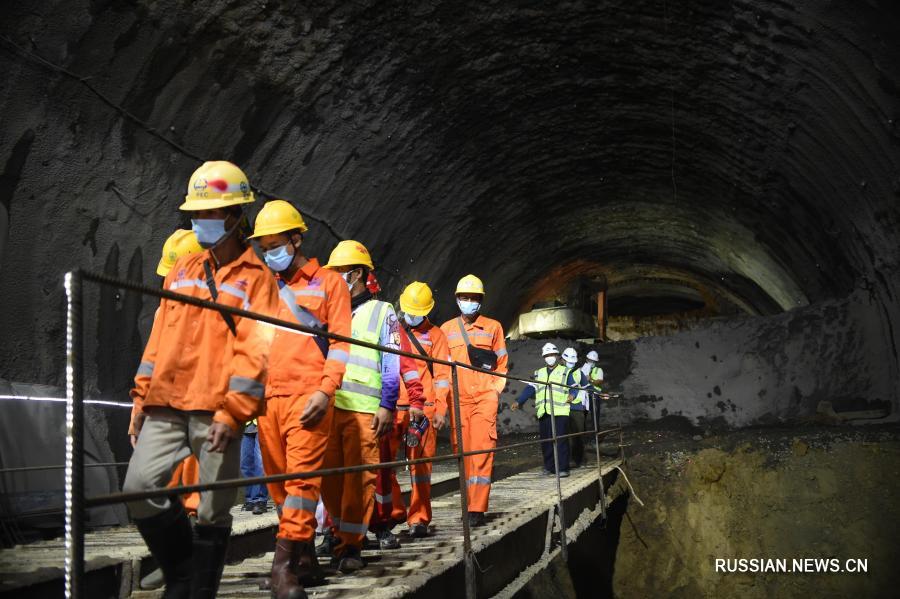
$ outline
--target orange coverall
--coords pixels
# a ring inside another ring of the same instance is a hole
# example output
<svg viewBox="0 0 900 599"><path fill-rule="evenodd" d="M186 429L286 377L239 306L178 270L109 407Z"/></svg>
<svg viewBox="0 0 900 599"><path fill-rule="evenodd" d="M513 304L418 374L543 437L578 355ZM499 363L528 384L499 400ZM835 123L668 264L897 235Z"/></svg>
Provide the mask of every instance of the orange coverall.
<svg viewBox="0 0 900 599"><path fill-rule="evenodd" d="M256 321L235 317L236 335L223 325L221 313L162 298L154 325L135 378L135 388L131 391L135 415L159 405L183 411L205 411L213 413L213 421L227 424L237 433L244 423L256 417L262 402L272 330ZM218 292L218 303L247 310L252 309L248 298L253 297L252 310L272 315L277 307L277 287L267 267L260 262L252 248L248 248L236 260L221 267L214 275ZM208 251L181 257L165 278L165 288L200 299L210 300L203 263L206 259L214 262Z"/></svg>
<svg viewBox="0 0 900 599"><path fill-rule="evenodd" d="M435 456L437 435L434 427L434 414L447 415L451 381L451 367L432 363L433 377L428 362L415 360L425 396L424 411L430 423L419 445L408 450L407 457L413 459ZM403 501L396 473L392 471L393 521L398 522L406 521L410 526L416 524L429 524L432 518L431 499L431 483L432 463L423 463L410 466L411 488L410 506L407 514ZM411 330L428 356L446 360L450 359L446 336L441 329L427 320ZM391 436L391 456L397 456L398 448L405 444L405 435L410 423L408 393L402 386L395 419L395 428ZM401 334L404 339L409 333L401 326ZM414 346L411 352L419 353Z"/></svg>
<svg viewBox="0 0 900 599"><path fill-rule="evenodd" d="M265 414L258 418L258 431L264 468L267 475L321 469L332 425L334 394L342 380L348 358L349 344L327 339L327 355L312 336L285 329L276 331L270 355ZM280 280L281 294L277 318L291 322L298 321L287 301L293 301L306 310L331 332L349 337L351 333L350 295L346 284L338 273L321 267L313 257L287 284ZM268 484L269 492L281 510L278 537L303 542L314 542L316 526L315 512L320 493L321 477ZM309 398L315 391L321 391L330 398L326 416L313 427L301 427L300 420Z"/></svg>
<svg viewBox="0 0 900 599"><path fill-rule="evenodd" d="M408 357L400 356L400 373L403 383L399 388L399 395L395 412L395 423L391 433L379 439L379 462L384 463L396 460L399 443L405 443L405 435L409 425L410 417L409 412L410 406L420 409L424 408L425 399L418 361ZM405 521L405 511L401 493L397 484L396 475L393 469L379 469L376 474L375 497L375 507L370 522L370 530L377 531L382 527L392 528L397 522ZM413 348L401 325L399 326L400 342L400 350L413 353Z"/></svg>
<svg viewBox="0 0 900 599"><path fill-rule="evenodd" d="M457 371L462 434L464 451L471 451L495 448L497 439L496 423L500 394L506 386L506 379L459 367ZM486 453L465 458L468 493L468 510L474 512L486 512L488 508L494 453ZM470 342L473 346L493 351L498 356L496 372L505 374L508 370L508 358L502 326L499 322L479 314L473 323L463 323ZM441 330L446 334L451 358L457 362L470 364L467 347L460 331L458 317L441 324ZM451 431L451 437L455 437L455 433Z"/></svg>
<svg viewBox="0 0 900 599"><path fill-rule="evenodd" d="M253 418L260 408L272 335L253 320L235 317L236 335L227 329L220 313L163 298L156 313L150 336L135 377L131 396L134 402L129 434L136 434L136 420L157 406L186 411L204 411L213 413L213 421L226 423L235 431L241 430L244 422ZM257 258L251 247L235 260L219 269L214 275L218 292L218 303L268 314L274 313L277 289L267 268ZM202 299L210 299L210 292L205 280L204 260L214 262L209 251L180 258L165 278L164 288ZM176 466L168 487L201 482L197 456L191 455ZM196 513L200 502L200 492L181 496L186 511Z"/></svg>

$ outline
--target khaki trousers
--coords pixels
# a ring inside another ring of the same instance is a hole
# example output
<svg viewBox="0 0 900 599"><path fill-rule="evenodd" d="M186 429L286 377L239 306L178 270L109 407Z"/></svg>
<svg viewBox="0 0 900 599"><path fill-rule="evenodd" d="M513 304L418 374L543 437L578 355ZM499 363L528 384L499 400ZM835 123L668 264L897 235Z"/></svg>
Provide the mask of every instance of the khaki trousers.
<svg viewBox="0 0 900 599"><path fill-rule="evenodd" d="M154 407L149 409L128 467L123 488L123 492L138 492L165 487L170 480L174 469L182 460L193 454L199 462L199 480L201 484L226 479L240 478L240 437L230 440L224 453L209 452L206 439L213 415L209 412L188 412L168 408ZM229 509L235 505L238 487L227 489L201 492L197 510L198 524L209 525L230 526L232 518ZM169 509L170 497L159 497L129 503L128 508L133 518L140 519L151 517Z"/></svg>

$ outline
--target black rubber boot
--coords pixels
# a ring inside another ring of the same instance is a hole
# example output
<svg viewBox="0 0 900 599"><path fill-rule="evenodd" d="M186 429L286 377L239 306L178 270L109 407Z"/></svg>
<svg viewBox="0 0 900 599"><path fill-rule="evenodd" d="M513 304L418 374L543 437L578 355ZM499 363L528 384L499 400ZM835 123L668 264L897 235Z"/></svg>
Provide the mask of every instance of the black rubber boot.
<svg viewBox="0 0 900 599"><path fill-rule="evenodd" d="M329 557L333 555L334 549L338 545L338 540L334 534L332 529L330 527L324 531L322 542L316 547L315 552L317 556Z"/></svg>
<svg viewBox="0 0 900 599"><path fill-rule="evenodd" d="M191 599L215 599L224 566L231 530L231 526L199 525L194 526L192 562Z"/></svg>
<svg viewBox="0 0 900 599"><path fill-rule="evenodd" d="M164 599L186 599L190 598L192 559L192 537L191 524L179 501L172 501L169 509L155 516L135 520L136 526L163 573L165 584Z"/></svg>

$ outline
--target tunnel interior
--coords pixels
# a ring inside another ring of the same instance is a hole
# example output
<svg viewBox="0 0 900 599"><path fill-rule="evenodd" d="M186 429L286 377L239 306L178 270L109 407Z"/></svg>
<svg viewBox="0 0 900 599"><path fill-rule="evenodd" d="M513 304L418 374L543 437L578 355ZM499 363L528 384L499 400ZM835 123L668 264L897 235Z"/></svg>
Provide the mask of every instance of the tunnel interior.
<svg viewBox="0 0 900 599"><path fill-rule="evenodd" d="M48 0L0 5L0 284L0 389L61 393L66 381L64 273L79 268L157 286L155 268L164 239L187 221L178 210L191 172L204 160L229 159L246 171L257 195L250 220L266 199L286 199L300 209L309 226L303 249L324 261L338 240L356 239L370 248L385 298L393 302L408 282L426 280L436 293L435 323L457 315L452 292L461 275L476 273L487 285L483 310L509 331L512 374L527 376L540 365L540 340L520 340L515 333L520 314L573 302L573 289L592 289L578 304L593 319L600 309L595 290L605 289L606 336L576 346L599 351L609 388L622 398L603 409L609 424L686 423L690 428L678 450L687 455L722 429L892 422L900 418L900 354L900 7L893 1L767 0L485 2L426 0L417 3L135 0ZM115 288L89 286L84 299L88 396L125 402L158 304L154 299ZM704 493L723 480L742 494L770 459L743 453L722 436L723 455L709 454L683 469ZM128 458L127 411L98 410L90 417L105 460ZM783 434L785 481L806 475L806 451ZM532 413L499 413L501 431L534 432ZM672 464L648 459L638 481L672 481ZM825 466L816 481L790 487L801 504L813 491L829 498ZM868 450L853 445L833 471L854 472ZM816 430L813 453L825 465L831 429ZM648 549L629 516L622 541L634 550ZM731 519L732 512L709 493L708 508ZM677 515L657 507L650 529ZM746 533L741 513L730 521L735 539ZM846 483L866 486L874 480L864 470ZM47 435L21 429L24 447ZM509 404L520 388L511 383L500 399ZM640 584L621 596L647 596ZM855 496L861 514L874 506ZM717 537L703 528L692 539Z"/></svg>
<svg viewBox="0 0 900 599"><path fill-rule="evenodd" d="M39 356L39 347L57 340L60 273L76 265L112 269L146 280L162 239L181 222L175 206L199 158L228 158L241 165L264 194L293 200L311 221L310 246L323 257L338 238L356 238L372 247L383 284L391 295L415 278L431 282L440 298L439 316L452 313L452 285L459 276L473 270L489 281L485 308L508 326L551 273L574 263L593 262L610 277L610 315L643 316L672 312L773 314L869 288L886 304L895 297L889 273L897 264L898 112L896 13L878 2L853 10L828 4L750 3L573 2L560 6L427 3L386 9L374 3L258 4L248 7L204 3L84 2L71 7L51 2L38 7L6 6L1 68L12 92L4 97L3 204L9 215L3 253L4 330L21 340L22 322L37 323L39 343L3 353L4 370L12 377L49 380L58 374L58 357Z"/></svg>
<svg viewBox="0 0 900 599"><path fill-rule="evenodd" d="M428 2L390 8L374 2L343 3L91 2L4 6L0 63L8 92L3 96L0 261L3 378L54 385L62 384L62 273L78 266L151 283L156 256L165 237L185 220L177 209L189 175L202 159L228 158L246 170L261 200L277 197L293 201L310 223L307 251L324 259L338 239L355 238L371 248L386 298L394 298L410 280L427 280L438 298L434 321L454 315L453 285L470 271L487 281L484 310L512 329L518 315L553 297L579 277L602 277L608 288L608 315L621 340L673 332L713 319L774 316L862 297L875 312L889 370L896 373L900 85L897 11L890 3L873 2L850 8L827 3L755 2L569 2L561 5ZM155 303L115 290L94 290L89 358L92 391L120 395L127 391Z"/></svg>

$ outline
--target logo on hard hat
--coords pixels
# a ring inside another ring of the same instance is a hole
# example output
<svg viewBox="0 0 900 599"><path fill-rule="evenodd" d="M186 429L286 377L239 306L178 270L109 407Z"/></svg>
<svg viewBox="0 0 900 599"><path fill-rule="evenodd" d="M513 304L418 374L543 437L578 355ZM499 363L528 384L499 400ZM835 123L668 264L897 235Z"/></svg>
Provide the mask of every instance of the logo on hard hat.
<svg viewBox="0 0 900 599"><path fill-rule="evenodd" d="M366 248L360 244L357 244L356 249L361 253L368 255L368 252Z"/></svg>
<svg viewBox="0 0 900 599"><path fill-rule="evenodd" d="M245 197L249 195L249 186L248 182L244 181L241 181L239 185L240 185L240 190L241 192Z"/></svg>
<svg viewBox="0 0 900 599"><path fill-rule="evenodd" d="M199 178L194 181L193 188L199 191L207 189L208 184L206 178Z"/></svg>

